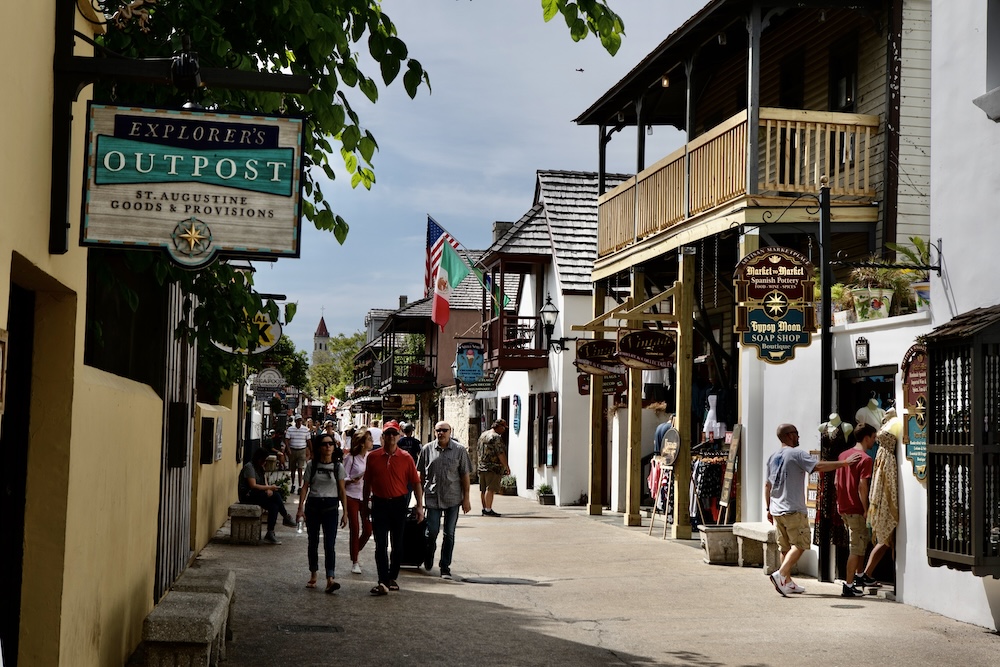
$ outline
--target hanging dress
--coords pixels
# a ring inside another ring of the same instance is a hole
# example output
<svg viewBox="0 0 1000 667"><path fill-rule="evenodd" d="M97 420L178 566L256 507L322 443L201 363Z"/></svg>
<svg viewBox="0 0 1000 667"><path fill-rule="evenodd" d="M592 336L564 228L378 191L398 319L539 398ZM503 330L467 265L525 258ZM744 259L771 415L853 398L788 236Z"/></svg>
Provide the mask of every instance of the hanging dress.
<svg viewBox="0 0 1000 667"><path fill-rule="evenodd" d="M817 488L815 527L813 534L813 544L823 546L821 536L827 532L830 536L830 543L839 547L846 547L850 545L849 534L837 509L835 478L835 472L819 473L819 481ZM821 432L821 450L820 461L836 461L840 453L848 449L847 437L842 423L834 427L823 428Z"/></svg>
<svg viewBox="0 0 1000 667"><path fill-rule="evenodd" d="M879 446L873 465L873 472L869 500L868 522L871 527L873 541L892 545L893 539L892 533L898 524L899 515L898 500L897 458L895 453L898 440L893 428L895 419L880 430L876 436Z"/></svg>
<svg viewBox="0 0 1000 667"><path fill-rule="evenodd" d="M716 439L720 439L725 437L727 429L725 423L718 421L717 403L718 399L718 394L709 394L707 397L708 410L703 428L703 433L707 439L710 434Z"/></svg>

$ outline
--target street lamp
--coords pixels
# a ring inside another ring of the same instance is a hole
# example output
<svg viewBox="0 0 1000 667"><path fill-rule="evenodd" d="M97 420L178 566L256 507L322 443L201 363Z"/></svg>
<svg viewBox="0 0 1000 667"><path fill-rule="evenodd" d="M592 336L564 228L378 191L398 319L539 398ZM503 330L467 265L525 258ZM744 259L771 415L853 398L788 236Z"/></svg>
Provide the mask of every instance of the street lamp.
<svg viewBox="0 0 1000 667"><path fill-rule="evenodd" d="M554 332L555 323L559 315L557 307L552 303L550 294L547 293L546 302L539 312L539 316L543 324L546 336L548 348L554 352L559 353L569 348L564 344L570 339L561 337L553 341L552 337Z"/></svg>

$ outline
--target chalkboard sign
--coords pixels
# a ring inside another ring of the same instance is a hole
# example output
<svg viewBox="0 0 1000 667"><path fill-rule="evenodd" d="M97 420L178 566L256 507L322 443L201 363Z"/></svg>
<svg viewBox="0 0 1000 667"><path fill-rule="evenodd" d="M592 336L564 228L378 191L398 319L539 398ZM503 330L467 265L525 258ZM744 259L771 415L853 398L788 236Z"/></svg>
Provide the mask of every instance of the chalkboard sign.
<svg viewBox="0 0 1000 667"><path fill-rule="evenodd" d="M731 500L734 488L734 480L738 462L742 427L737 423L733 427L728 457L726 465L720 498L718 503L720 507L728 507Z"/></svg>

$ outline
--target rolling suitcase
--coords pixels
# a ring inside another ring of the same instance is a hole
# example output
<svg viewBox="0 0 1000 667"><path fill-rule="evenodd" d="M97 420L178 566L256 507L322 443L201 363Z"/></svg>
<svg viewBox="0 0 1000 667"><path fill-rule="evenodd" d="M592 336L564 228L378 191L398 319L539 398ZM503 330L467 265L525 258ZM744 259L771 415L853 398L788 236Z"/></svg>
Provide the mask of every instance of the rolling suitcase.
<svg viewBox="0 0 1000 667"><path fill-rule="evenodd" d="M402 550L400 560L402 566L420 567L423 563L425 550L425 535L426 521L417 522L415 506L408 509L407 519L404 526Z"/></svg>

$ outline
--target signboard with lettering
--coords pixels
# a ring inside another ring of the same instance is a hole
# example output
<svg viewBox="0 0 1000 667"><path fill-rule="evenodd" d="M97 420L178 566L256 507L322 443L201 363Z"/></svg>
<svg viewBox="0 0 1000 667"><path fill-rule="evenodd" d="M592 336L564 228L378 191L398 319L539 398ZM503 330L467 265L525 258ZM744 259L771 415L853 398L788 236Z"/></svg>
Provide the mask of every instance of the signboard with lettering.
<svg viewBox="0 0 1000 667"><path fill-rule="evenodd" d="M624 374L626 369L618 357L618 348L615 340L581 340L577 341L576 359L573 363L583 372L596 375L611 375Z"/></svg>
<svg viewBox="0 0 1000 667"><path fill-rule="evenodd" d="M257 354L262 353L274 347L280 339L282 332L281 324L276 322L272 322L268 314L261 312L257 312L253 318L253 322L258 331L258 339L256 345L253 350L241 349L235 349L231 346L212 340L212 344L219 349L227 352L241 354Z"/></svg>
<svg viewBox="0 0 1000 667"><path fill-rule="evenodd" d="M299 257L304 121L299 118L119 107L91 103L88 107L88 133L81 244L87 246L164 249L176 263L191 268L207 265L218 256L269 257Z"/></svg>
<svg viewBox="0 0 1000 667"><path fill-rule="evenodd" d="M734 332L741 334L741 344L756 347L758 358L769 363L782 363L794 358L796 346L808 346L811 342L811 334L816 330L813 296L815 268L803 254L787 248L766 247L749 254L738 265L734 282L738 302Z"/></svg>
<svg viewBox="0 0 1000 667"><path fill-rule="evenodd" d="M618 342L618 359L627 367L647 370L665 368L671 366L671 357L677 347L673 337L666 332L653 330L630 331L621 335Z"/></svg>
<svg viewBox="0 0 1000 667"><path fill-rule="evenodd" d="M477 382L483 377L484 369L484 348L481 342L465 342L458 345L457 349L455 374L458 380L467 385Z"/></svg>
<svg viewBox="0 0 1000 667"><path fill-rule="evenodd" d="M921 480L926 479L927 443L928 377L928 359L926 347L919 344L910 347L905 354L902 363L902 383L906 413L903 441L906 459L912 462L914 476Z"/></svg>
<svg viewBox="0 0 1000 667"><path fill-rule="evenodd" d="M615 374L613 375L602 375L602 392L604 396L618 394L627 390L627 380L625 375ZM577 376L579 394L586 396L591 394L591 374L585 373L580 373Z"/></svg>

